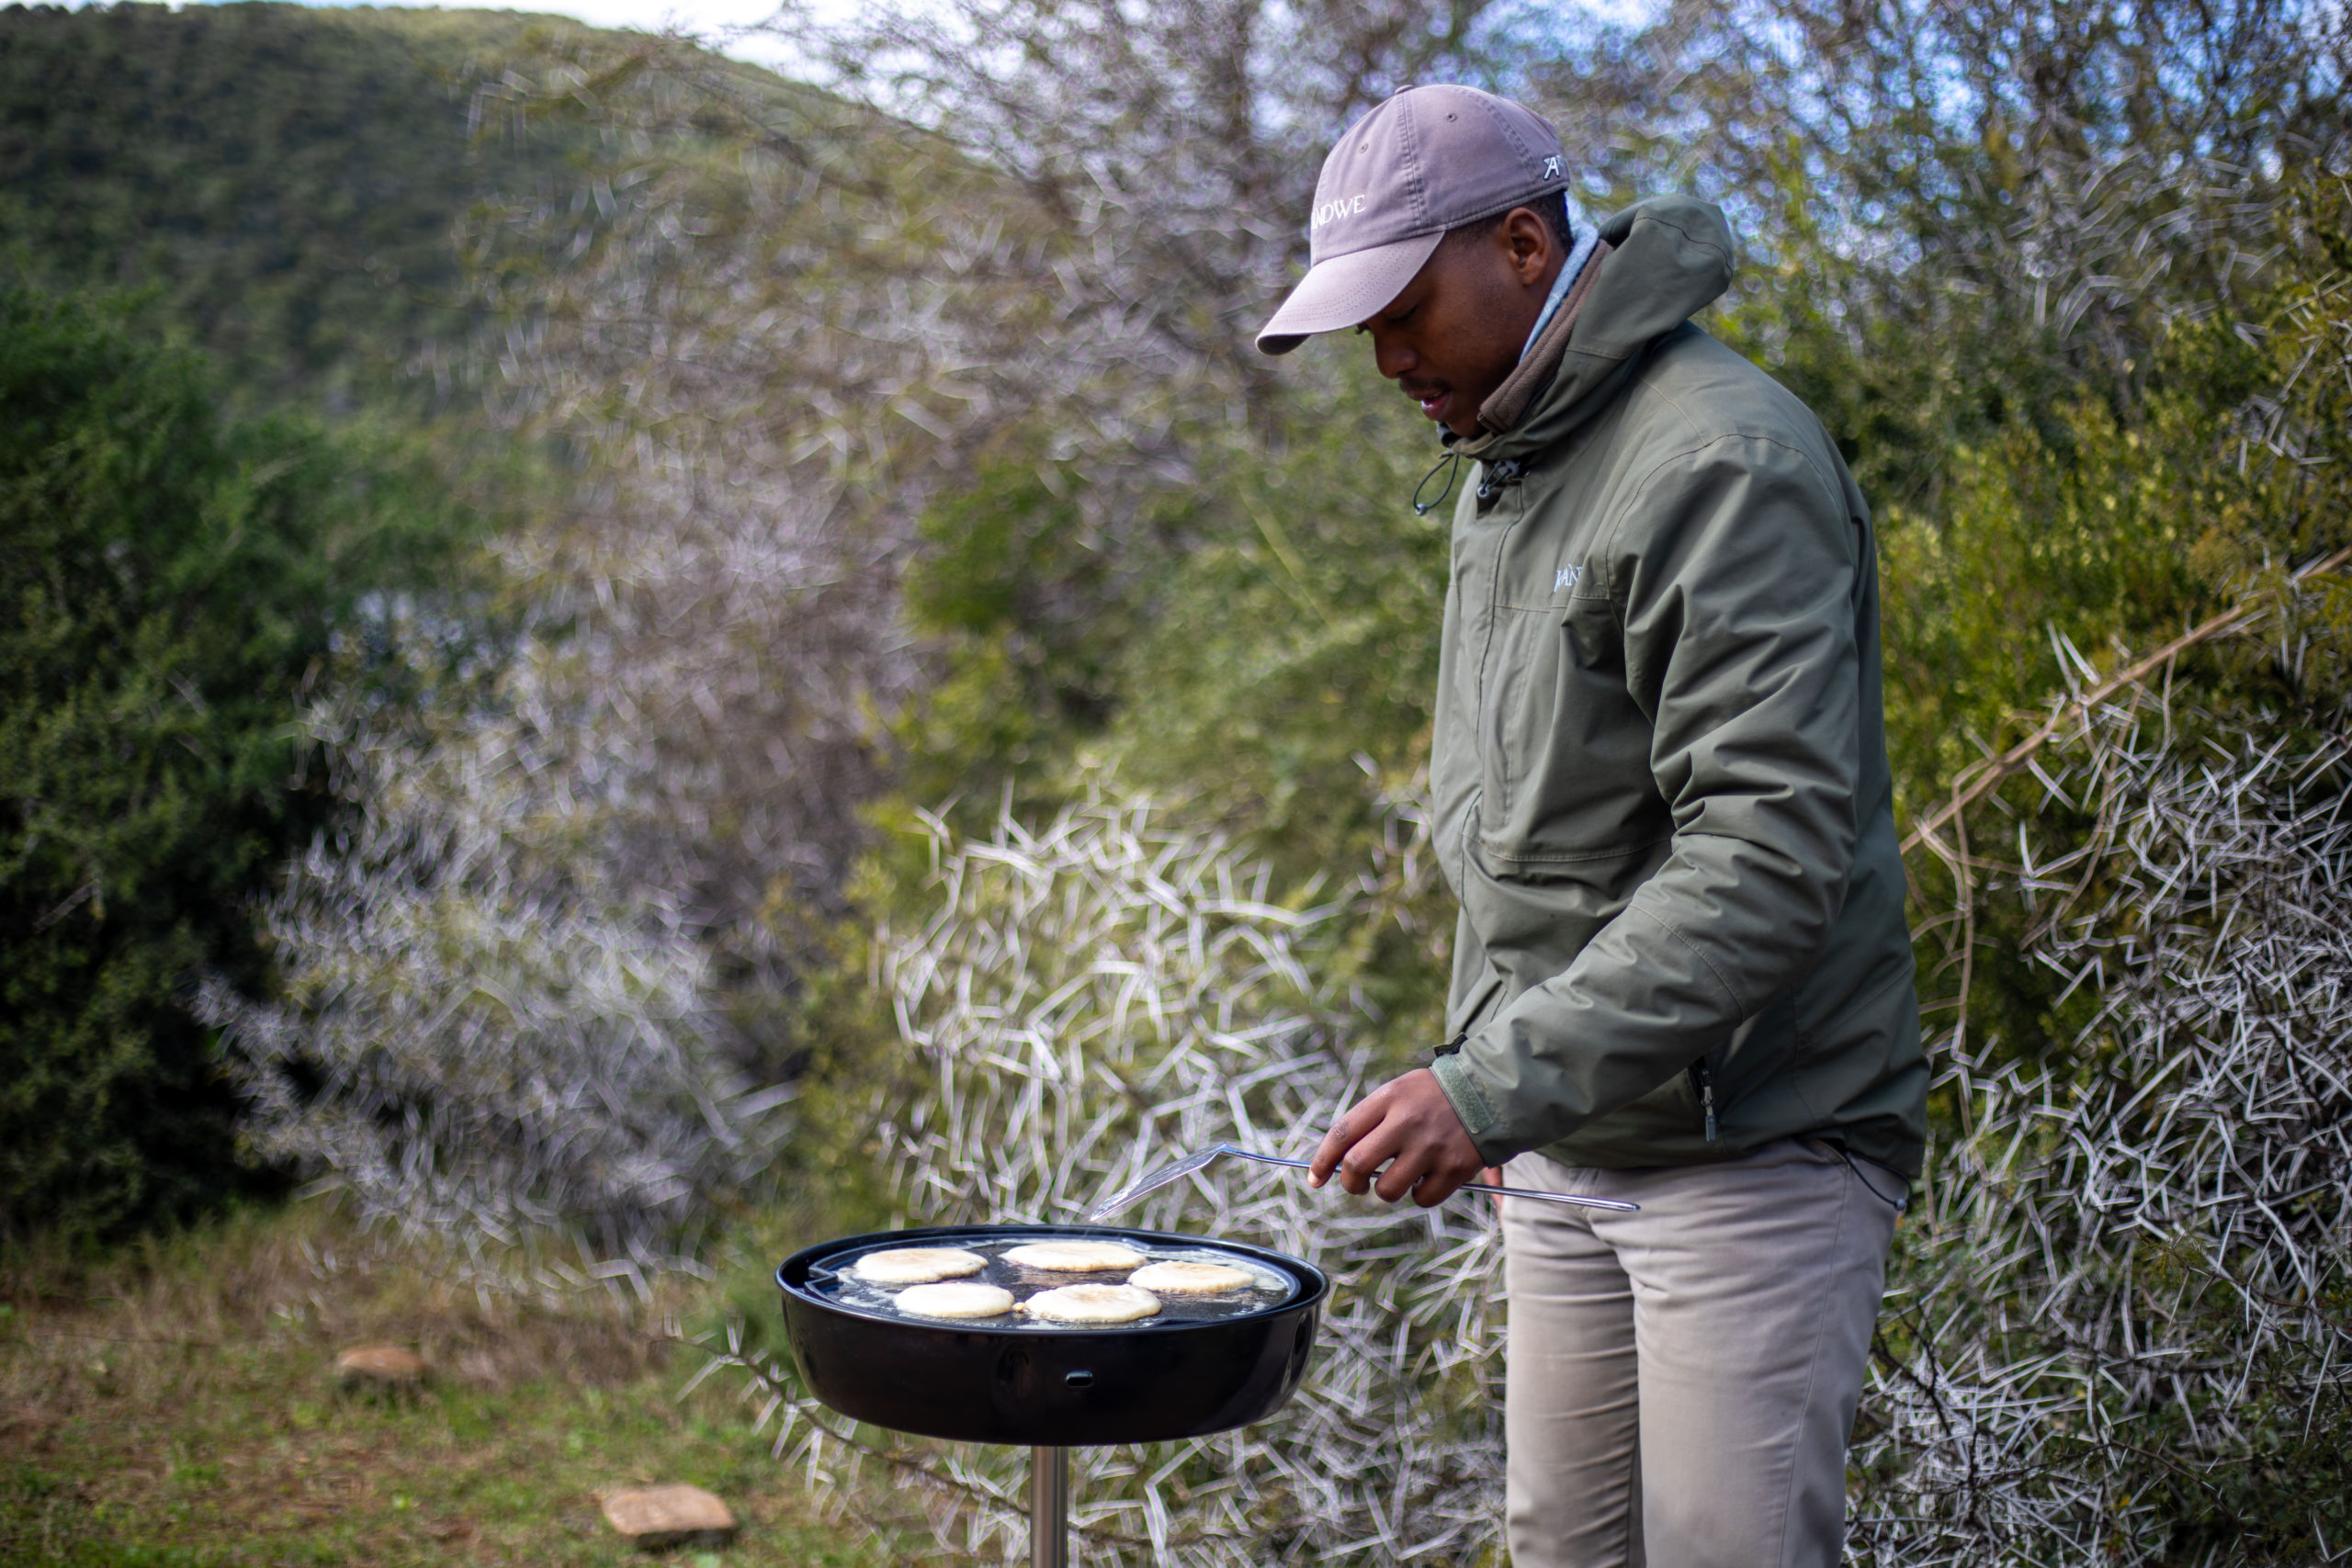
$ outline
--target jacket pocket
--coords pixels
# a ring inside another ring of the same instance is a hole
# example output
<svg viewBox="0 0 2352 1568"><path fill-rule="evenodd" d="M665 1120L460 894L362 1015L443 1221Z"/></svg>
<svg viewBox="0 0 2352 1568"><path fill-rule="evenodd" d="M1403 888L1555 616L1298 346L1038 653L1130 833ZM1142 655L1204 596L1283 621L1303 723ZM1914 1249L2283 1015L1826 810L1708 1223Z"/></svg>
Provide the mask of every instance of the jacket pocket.
<svg viewBox="0 0 2352 1568"><path fill-rule="evenodd" d="M1521 788L1545 740L1541 729L1542 694L1555 685L1557 653L1546 635L1546 617L1542 611L1502 606L1495 611L1480 717L1483 819L1507 829L1514 818Z"/></svg>
<svg viewBox="0 0 2352 1568"><path fill-rule="evenodd" d="M1671 826L1648 769L1652 726L1626 691L1621 629L1611 600L1595 596L1552 607L1500 610L1482 728L1487 807L1482 824L1482 849L1499 864L1566 862L1637 854L1670 836Z"/></svg>

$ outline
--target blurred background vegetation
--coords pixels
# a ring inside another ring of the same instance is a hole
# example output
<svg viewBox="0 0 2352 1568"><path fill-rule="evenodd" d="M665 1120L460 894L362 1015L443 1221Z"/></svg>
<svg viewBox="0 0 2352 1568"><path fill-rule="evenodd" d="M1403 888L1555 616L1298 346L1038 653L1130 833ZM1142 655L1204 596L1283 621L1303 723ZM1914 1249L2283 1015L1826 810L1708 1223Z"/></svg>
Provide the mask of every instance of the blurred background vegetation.
<svg viewBox="0 0 2352 1568"><path fill-rule="evenodd" d="M1332 905L1316 971L1374 1064L1409 1061L1436 1032L1452 912L1412 857L1447 540L1408 502L1437 448L1344 336L1266 362L1249 336L1304 258L1299 215L1329 139L1399 84L1484 82L1554 116L1596 212L1671 187L1722 201L1748 252L1735 292L1703 320L1818 410L1881 514L1891 746L1906 832L2081 692L2225 611L2245 615L2160 667L2182 747L2317 749L2342 730L2352 608L2333 574L2290 575L2352 542L2352 23L2329 5L1677 0L1633 20L1473 0L1271 7L1237 0L1131 11L1082 0L963 0L775 21L810 78L788 83L695 45L508 13L136 6L0 10L0 1235L44 1269L322 1178L487 1289L718 1256L712 1214L764 1243L887 1217L873 1140L921 1078L876 984L877 934L929 919L936 839L1123 796L1264 862L1293 907ZM2037 956L2046 910L2001 888L2099 840L2098 813L2020 767L1973 795L1912 860L1929 1029L1979 1067L2075 1072L2101 993ZM2292 1490L2232 1502L2243 1561L2305 1561L2337 1517ZM587 1118L634 1178L590 1179L549 1156L548 1106ZM710 1113L654 1127L582 1099L625 1060L632 1092ZM2190 1488L2157 1538L2187 1562L2219 1504ZM1967 1076L1938 1089L1943 1133L1967 1130ZM2310 1411L2345 1408L2323 1365Z"/></svg>
<svg viewBox="0 0 2352 1568"><path fill-rule="evenodd" d="M0 1133L0 1228L19 1237L47 1227L98 1235L191 1216L259 1174L240 1167L232 1139L237 1105L185 999L193 976L212 968L258 985L266 972L251 913L288 854L325 824L331 802L290 719L327 671L379 698L386 605L420 595L470 609L437 575L461 558L481 528L418 455L288 415L229 424L219 417L202 360L143 338L127 310L17 288L0 296L0 525L11 543L0 573L10 611L0 642L9 703L0 721L0 785L16 809L7 829L6 967Z"/></svg>

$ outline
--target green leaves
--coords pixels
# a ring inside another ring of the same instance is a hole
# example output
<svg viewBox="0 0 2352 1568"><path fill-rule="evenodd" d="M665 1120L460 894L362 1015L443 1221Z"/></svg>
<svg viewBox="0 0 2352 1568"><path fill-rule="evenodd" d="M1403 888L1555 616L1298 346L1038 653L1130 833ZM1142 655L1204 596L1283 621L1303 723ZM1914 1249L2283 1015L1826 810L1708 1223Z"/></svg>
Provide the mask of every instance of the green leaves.
<svg viewBox="0 0 2352 1568"><path fill-rule="evenodd" d="M1891 734L1904 815L1933 807L1955 770L2015 739L2087 668L2112 671L2281 573L2346 542L2352 389L2317 367L2342 362L2352 330L2339 272L2320 245L2287 249L2257 285L2245 288L2229 314L2174 324L2125 367L2130 384L2083 391L1946 456L1947 479L1931 503L1891 507L1883 525ZM2248 722L2319 723L2346 697L2340 639L2322 634L2282 642L2234 641L2184 662L2173 672L2207 704Z"/></svg>
<svg viewBox="0 0 2352 1568"><path fill-rule="evenodd" d="M265 976L246 908L285 854L327 820L327 800L290 736L300 696L329 665L366 681L368 629L401 592L419 592L471 527L393 452L286 423L228 428L215 419L203 362L140 342L119 308L0 292L0 1234L45 1224L90 1232L180 1213L246 1179L233 1170L229 1096L213 1076L206 1038L178 1000L205 965L255 985Z"/></svg>

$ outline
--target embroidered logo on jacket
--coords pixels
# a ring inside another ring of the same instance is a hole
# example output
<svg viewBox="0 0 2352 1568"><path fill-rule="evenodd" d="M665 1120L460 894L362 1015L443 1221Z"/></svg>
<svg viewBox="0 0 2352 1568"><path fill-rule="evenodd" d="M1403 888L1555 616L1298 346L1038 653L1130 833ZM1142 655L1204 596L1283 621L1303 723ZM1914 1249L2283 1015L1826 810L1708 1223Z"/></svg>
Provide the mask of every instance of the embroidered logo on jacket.
<svg viewBox="0 0 2352 1568"><path fill-rule="evenodd" d="M1556 570L1553 592L1557 592L1566 588L1573 588L1579 581L1584 570L1582 565L1562 566Z"/></svg>

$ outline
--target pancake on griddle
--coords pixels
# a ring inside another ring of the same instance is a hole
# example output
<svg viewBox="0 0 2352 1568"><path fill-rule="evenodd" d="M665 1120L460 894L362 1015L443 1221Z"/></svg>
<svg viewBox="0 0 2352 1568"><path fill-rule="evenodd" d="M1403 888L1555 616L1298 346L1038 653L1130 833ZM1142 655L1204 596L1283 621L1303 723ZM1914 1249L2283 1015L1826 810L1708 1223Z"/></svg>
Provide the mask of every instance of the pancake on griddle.
<svg viewBox="0 0 2352 1568"><path fill-rule="evenodd" d="M1111 1325L1129 1323L1159 1314L1162 1303L1151 1292L1125 1284L1080 1283L1043 1291L1022 1303L1025 1312L1049 1321L1076 1325Z"/></svg>
<svg viewBox="0 0 2352 1568"><path fill-rule="evenodd" d="M981 1255L959 1248L943 1247L910 1247L870 1252L857 1259L851 1271L866 1283L884 1285L914 1285L970 1275L985 1269L988 1260Z"/></svg>
<svg viewBox="0 0 2352 1568"><path fill-rule="evenodd" d="M1006 1261L1027 1268L1054 1272L1081 1273L1130 1269L1147 1261L1143 1254L1120 1243L1076 1239L1034 1243L1010 1248L1002 1255Z"/></svg>
<svg viewBox="0 0 2352 1568"><path fill-rule="evenodd" d="M1012 1310L1016 1303L1011 1292L998 1286L966 1280L916 1285L898 1293L893 1303L899 1311L913 1316L947 1319L984 1318L1001 1315Z"/></svg>
<svg viewBox="0 0 2352 1568"><path fill-rule="evenodd" d="M1248 1270L1222 1263L1187 1260L1153 1262L1136 1271L1126 1281L1131 1285L1164 1295L1212 1295L1256 1286L1261 1281Z"/></svg>

